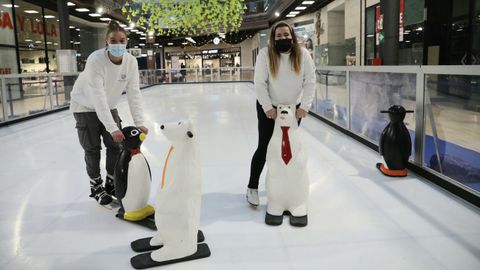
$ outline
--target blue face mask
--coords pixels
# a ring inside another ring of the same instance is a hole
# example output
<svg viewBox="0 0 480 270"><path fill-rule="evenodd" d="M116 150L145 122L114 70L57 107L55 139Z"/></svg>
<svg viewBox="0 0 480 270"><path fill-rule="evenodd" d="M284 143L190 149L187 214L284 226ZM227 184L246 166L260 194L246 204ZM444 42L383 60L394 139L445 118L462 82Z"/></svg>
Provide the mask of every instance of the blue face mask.
<svg viewBox="0 0 480 270"><path fill-rule="evenodd" d="M125 44L109 44L108 47L108 51L115 57L122 57L125 52L127 51L126 46Z"/></svg>

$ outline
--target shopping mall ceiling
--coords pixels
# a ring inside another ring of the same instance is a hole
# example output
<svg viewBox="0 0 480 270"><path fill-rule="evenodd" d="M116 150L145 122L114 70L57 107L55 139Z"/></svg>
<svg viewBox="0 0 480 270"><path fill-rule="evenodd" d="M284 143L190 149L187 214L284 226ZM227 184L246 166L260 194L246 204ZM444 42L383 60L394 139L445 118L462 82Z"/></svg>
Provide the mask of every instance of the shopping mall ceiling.
<svg viewBox="0 0 480 270"><path fill-rule="evenodd" d="M241 23L238 27L229 27L226 31L214 29L218 31L205 31L185 33L172 33L168 34L168 31L161 31L152 29L139 25L131 25L132 18L131 13L126 12L125 6L138 1L134 0L70 0L68 3L69 13L74 16L79 17L92 22L107 22L112 19L123 22L124 26L131 32L130 37L138 40L140 44L143 42L148 44L178 46L195 46L200 47L213 41L217 37L222 42L230 44L236 44L254 36L256 32L269 27L277 21L314 12L334 0L318 0L314 1L296 0L236 0L242 3L244 7L243 15L240 19ZM30 2L43 6L50 9L56 9L57 5L57 0L31 0ZM182 0L161 0L166 2L178 2ZM225 5L233 2L225 0ZM151 37L148 33L156 31ZM194 0L196 1L205 2L205 0ZM153 2L158 2L159 0L151 0ZM233 28L236 31L228 31ZM207 22L204 26L209 27ZM136 6L142 8L141 4ZM143 0L141 1L148 2L149 0ZM183 0L186 3L190 0ZM133 6L127 11L131 11ZM186 41L186 37L191 38Z"/></svg>

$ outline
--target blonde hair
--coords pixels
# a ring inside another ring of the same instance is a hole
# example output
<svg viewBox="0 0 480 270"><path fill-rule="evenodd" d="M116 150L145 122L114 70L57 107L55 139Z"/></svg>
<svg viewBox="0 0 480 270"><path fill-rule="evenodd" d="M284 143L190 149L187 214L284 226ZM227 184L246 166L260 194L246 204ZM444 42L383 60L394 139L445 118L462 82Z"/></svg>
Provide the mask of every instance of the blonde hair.
<svg viewBox="0 0 480 270"><path fill-rule="evenodd" d="M292 38L292 48L290 54L290 62L296 74L300 74L301 64L301 60L302 52L298 42L297 38L293 29L290 25L283 21L280 21L273 26L270 34L268 47L269 65L270 72L273 78L277 76L280 56L280 52L276 49L275 42L275 33L277 28L282 27L288 27Z"/></svg>

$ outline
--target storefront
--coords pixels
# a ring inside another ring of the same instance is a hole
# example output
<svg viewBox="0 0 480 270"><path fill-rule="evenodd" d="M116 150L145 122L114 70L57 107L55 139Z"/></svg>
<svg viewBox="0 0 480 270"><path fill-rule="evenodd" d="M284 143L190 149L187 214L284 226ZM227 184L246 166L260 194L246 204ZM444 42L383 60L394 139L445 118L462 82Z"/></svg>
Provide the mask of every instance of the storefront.
<svg viewBox="0 0 480 270"><path fill-rule="evenodd" d="M177 69L181 67L181 64L184 64L186 68L212 68L235 67L241 66L241 47L233 47L235 48L214 49L183 52L185 51L173 52L165 52L165 67L168 69Z"/></svg>
<svg viewBox="0 0 480 270"><path fill-rule="evenodd" d="M56 50L60 49L60 33L58 13L54 10L24 1L18 0L14 0L12 5L12 1L8 0L0 0L0 74L23 73L57 72ZM77 51L77 70L82 71L87 57L90 53L104 45L104 38L106 25L103 23L93 23L77 17L69 16L70 23L69 27L71 40L70 39L71 48Z"/></svg>

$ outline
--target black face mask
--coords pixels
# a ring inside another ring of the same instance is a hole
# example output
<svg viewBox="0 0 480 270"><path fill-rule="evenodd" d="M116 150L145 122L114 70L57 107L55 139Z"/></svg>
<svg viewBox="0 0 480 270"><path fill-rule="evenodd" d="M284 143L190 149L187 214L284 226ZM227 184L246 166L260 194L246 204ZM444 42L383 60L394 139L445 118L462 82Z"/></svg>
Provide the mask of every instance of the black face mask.
<svg viewBox="0 0 480 270"><path fill-rule="evenodd" d="M284 53L290 50L292 47L293 46L292 39L280 39L275 41L275 46L278 52L279 51L280 53Z"/></svg>

